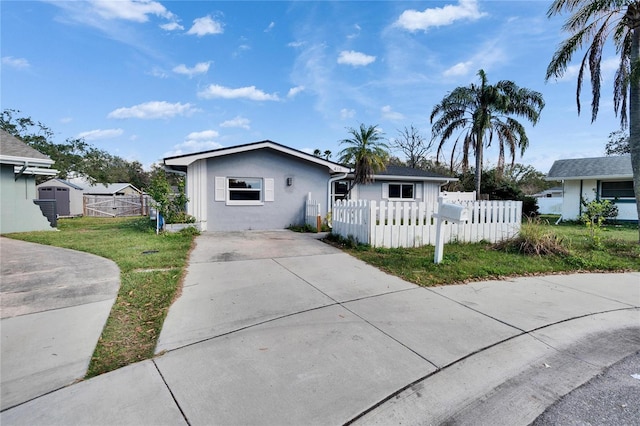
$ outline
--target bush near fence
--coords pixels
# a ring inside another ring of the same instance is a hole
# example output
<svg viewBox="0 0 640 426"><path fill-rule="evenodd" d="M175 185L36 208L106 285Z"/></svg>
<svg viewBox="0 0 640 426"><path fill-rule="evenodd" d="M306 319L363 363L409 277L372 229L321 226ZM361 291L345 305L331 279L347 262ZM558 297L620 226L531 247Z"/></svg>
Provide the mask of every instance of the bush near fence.
<svg viewBox="0 0 640 426"><path fill-rule="evenodd" d="M399 247L419 247L425 245L434 245L436 237L436 221L437 205L427 205L423 202L379 202L364 200L343 201L336 202L332 211L332 232L344 238L352 238L359 242L376 247L394 248ZM470 209L469 222L459 224L449 223L444 226L444 242L477 242L482 241L497 242L517 235L521 225L522 201L467 201L459 200L454 202Z"/></svg>

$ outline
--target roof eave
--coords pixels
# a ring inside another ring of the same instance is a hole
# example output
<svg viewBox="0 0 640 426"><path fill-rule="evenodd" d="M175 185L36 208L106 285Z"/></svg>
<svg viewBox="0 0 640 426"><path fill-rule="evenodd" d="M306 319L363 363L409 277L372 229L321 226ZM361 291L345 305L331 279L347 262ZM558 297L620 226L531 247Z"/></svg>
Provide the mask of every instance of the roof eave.
<svg viewBox="0 0 640 426"><path fill-rule="evenodd" d="M283 153L327 167L333 172L342 173L348 173L350 169L333 162L290 148L284 146L270 141L264 141L235 147L223 148L216 150L192 154L176 157L168 157L163 160L165 166L171 167L175 170L180 170L179 168L187 167L197 161L205 159L212 158L257 150L259 149L270 148Z"/></svg>
<svg viewBox="0 0 640 426"><path fill-rule="evenodd" d="M603 180L630 179L634 178L632 174L626 174L622 175L603 175L581 176L548 176L543 179L549 181L579 180Z"/></svg>
<svg viewBox="0 0 640 426"><path fill-rule="evenodd" d="M28 165L26 166L45 167L51 167L55 162L50 159L41 159L29 157L20 157L16 156L0 155L0 163L21 166Z"/></svg>

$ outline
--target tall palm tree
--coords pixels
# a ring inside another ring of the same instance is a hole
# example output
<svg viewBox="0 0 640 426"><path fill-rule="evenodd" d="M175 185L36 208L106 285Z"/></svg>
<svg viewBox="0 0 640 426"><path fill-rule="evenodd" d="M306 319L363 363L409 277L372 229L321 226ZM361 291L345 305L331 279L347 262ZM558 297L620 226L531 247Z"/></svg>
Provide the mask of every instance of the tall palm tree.
<svg viewBox="0 0 640 426"><path fill-rule="evenodd" d="M518 147L522 155L528 146L529 142L524 126L512 116L524 117L535 125L544 106L542 94L525 88L520 88L513 81L503 80L494 85L490 85L485 72L481 68L478 72L480 85L473 84L463 87L458 87L444 97L442 101L433 108L430 118L433 137L440 139L437 155L438 159L443 147L448 139L457 134L452 151L452 163L454 153L459 147L463 152L462 171L468 171L469 155L472 149L475 156L475 186L477 197L480 198L480 189L484 147L490 147L495 137L499 146L498 169L504 168L505 148L509 150L512 166L515 161L515 152Z"/></svg>
<svg viewBox="0 0 640 426"><path fill-rule="evenodd" d="M358 129L348 128L348 132L352 137L340 141L340 144L349 145L338 153L340 162L354 167L354 178L349 189L349 193L353 187L358 184L367 184L373 182L373 176L378 172L384 170L389 156L388 147L384 142L384 134L378 129L377 125L366 126L362 123Z"/></svg>
<svg viewBox="0 0 640 426"><path fill-rule="evenodd" d="M585 70L588 66L592 89L592 101L591 108L592 122L596 120L599 107L601 80L601 59L606 43L611 37L620 59L614 82L614 112L620 115L621 128L629 127L629 138L638 221L640 225L640 0L554 0L547 13L548 18L565 12L571 15L564 24L563 30L571 34L557 49L547 69L546 79L563 76L574 54L586 46L578 74L576 98L578 110L580 114L580 94Z"/></svg>

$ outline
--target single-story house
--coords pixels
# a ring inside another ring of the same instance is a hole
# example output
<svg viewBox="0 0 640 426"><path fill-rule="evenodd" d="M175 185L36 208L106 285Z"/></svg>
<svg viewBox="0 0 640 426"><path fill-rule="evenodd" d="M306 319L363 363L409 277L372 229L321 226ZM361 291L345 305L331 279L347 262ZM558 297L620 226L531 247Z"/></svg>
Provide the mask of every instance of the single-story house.
<svg viewBox="0 0 640 426"><path fill-rule="evenodd" d="M617 205L619 213L617 219L634 221L638 220L636 206L636 201L633 185L633 175L630 156L613 156L605 157L570 159L556 160L547 175L546 180L555 181L561 181L563 189L562 220L574 220L579 218L582 213L581 199L590 201L595 199L610 200Z"/></svg>
<svg viewBox="0 0 640 426"><path fill-rule="evenodd" d="M142 192L130 183L94 184L81 177L66 179L54 178L37 185L38 195L38 199L56 199L58 216L78 216L86 214L84 199L85 195L117 196L128 195L142 195Z"/></svg>
<svg viewBox="0 0 640 426"><path fill-rule="evenodd" d="M541 214L562 214L563 196L563 186L556 186L531 195L537 199L538 207L538 212Z"/></svg>
<svg viewBox="0 0 640 426"><path fill-rule="evenodd" d="M328 210L335 200L346 197L353 171L343 165L270 141L258 142L208 151L164 158L164 164L167 170L186 174L187 213L193 215L202 230L217 231L231 231L267 229L280 229L304 223L305 205L309 194L321 204L321 216L326 217ZM387 171L377 175L375 184L357 186L348 194L351 199L401 200L412 201L416 200L437 201L437 192L443 184L454 179L411 170L411 174L401 168L390 167Z"/></svg>
<svg viewBox="0 0 640 426"><path fill-rule="evenodd" d="M37 175L55 176L58 172L52 168L54 161L4 130L0 130L0 233L22 232L44 230L51 230L52 226L48 219L44 216L40 206L34 203L36 196L36 186L35 179Z"/></svg>

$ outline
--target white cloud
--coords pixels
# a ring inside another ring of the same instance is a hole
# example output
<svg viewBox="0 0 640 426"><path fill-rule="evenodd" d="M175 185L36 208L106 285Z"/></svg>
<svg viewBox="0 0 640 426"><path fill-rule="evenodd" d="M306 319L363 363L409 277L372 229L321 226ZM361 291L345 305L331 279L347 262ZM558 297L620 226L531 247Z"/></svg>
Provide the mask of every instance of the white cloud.
<svg viewBox="0 0 640 426"><path fill-rule="evenodd" d="M354 51L342 51L339 55L337 62L340 64L345 64L355 66L365 66L375 61L377 57L373 56L367 55L363 53Z"/></svg>
<svg viewBox="0 0 640 426"><path fill-rule="evenodd" d="M154 67L151 71L146 74L159 78L167 78L168 76L168 74L162 69L158 67Z"/></svg>
<svg viewBox="0 0 640 426"><path fill-rule="evenodd" d="M413 9L405 10L400 16L395 24L408 31L427 30L432 27L438 27L451 24L459 20L476 20L488 15L479 11L478 5L476 0L459 0L458 5L447 5L443 7L428 8L421 12Z"/></svg>
<svg viewBox="0 0 640 426"><path fill-rule="evenodd" d="M210 66L210 62L200 62L202 63L197 63L194 67L190 68L183 64L181 64L173 68L173 72L189 76L190 78L197 74L203 74L208 72Z"/></svg>
<svg viewBox="0 0 640 426"><path fill-rule="evenodd" d="M451 67L443 72L444 77L451 77L468 75L471 70L471 67L473 63L472 61L467 61L465 62L461 62Z"/></svg>
<svg viewBox="0 0 640 426"><path fill-rule="evenodd" d="M83 138L86 140L90 140L107 139L117 137L123 134L123 129L118 128L116 129L98 129L79 133L76 138Z"/></svg>
<svg viewBox="0 0 640 426"><path fill-rule="evenodd" d="M214 140L220 135L217 131L213 130L203 130L205 131L193 132L189 134L184 142L174 145L173 150L164 154L164 157L179 155L196 152L205 151L221 148L221 144Z"/></svg>
<svg viewBox="0 0 640 426"><path fill-rule="evenodd" d="M225 122L220 123L220 127L227 128L239 128L250 129L250 120L246 118L238 116L233 119L224 121Z"/></svg>
<svg viewBox="0 0 640 426"><path fill-rule="evenodd" d="M109 0L93 0L92 4L98 14L105 19L119 19L143 23L149 20L148 15L154 15L169 19L173 19L174 15L166 9L163 5L158 2L145 0L140 1L134 0L121 0L117 1Z"/></svg>
<svg viewBox="0 0 640 426"><path fill-rule="evenodd" d="M11 56L4 56L6 57L2 57L2 64L13 68L20 69L25 69L30 67L30 65L27 59L21 58L15 58Z"/></svg>
<svg viewBox="0 0 640 426"><path fill-rule="evenodd" d="M203 131L190 133L187 137L187 140L192 140L203 141L211 140L218 137L219 135L218 131L212 130L205 130Z"/></svg>
<svg viewBox="0 0 640 426"><path fill-rule="evenodd" d="M405 119L404 115L398 112L393 112L391 106L387 105L381 108L382 115L384 119L395 121L397 121Z"/></svg>
<svg viewBox="0 0 640 426"><path fill-rule="evenodd" d="M291 88L288 92L287 96L288 98L292 98L296 96L299 92L300 93L305 90L305 87L303 86L298 86Z"/></svg>
<svg viewBox="0 0 640 426"><path fill-rule="evenodd" d="M234 99L243 98L258 101L279 101L277 94L269 94L262 91L253 86L237 88L229 88L218 85L212 84L202 91L198 92L198 96L207 99L219 98L230 99Z"/></svg>
<svg viewBox="0 0 640 426"><path fill-rule="evenodd" d="M341 119L345 120L346 119L350 119L354 117L356 113L355 110L352 110L344 108L340 110L340 115Z"/></svg>
<svg viewBox="0 0 640 426"><path fill-rule="evenodd" d="M160 25L160 28L165 29L163 30L170 31L183 30L184 28L182 25L177 22L174 21L166 24Z"/></svg>
<svg viewBox="0 0 640 426"><path fill-rule="evenodd" d="M189 103L184 104L180 103L169 103L165 101L154 101L128 107L119 108L109 113L107 117L119 119L129 118L150 119L165 119L180 116L189 115L199 110Z"/></svg>
<svg viewBox="0 0 640 426"><path fill-rule="evenodd" d="M272 21L264 31L265 32L270 32L275 26L275 22Z"/></svg>
<svg viewBox="0 0 640 426"><path fill-rule="evenodd" d="M297 48L304 46L306 43L303 41L295 41L287 44L288 47Z"/></svg>
<svg viewBox="0 0 640 426"><path fill-rule="evenodd" d="M206 17L197 18L193 21L193 25L186 34L192 35L196 35L200 37L210 34L219 34L223 33L223 28L222 24L216 21L209 16L204 16Z"/></svg>
<svg viewBox="0 0 640 426"><path fill-rule="evenodd" d="M73 118L69 117L64 117L60 119L60 122L63 124L67 124L73 121Z"/></svg>

